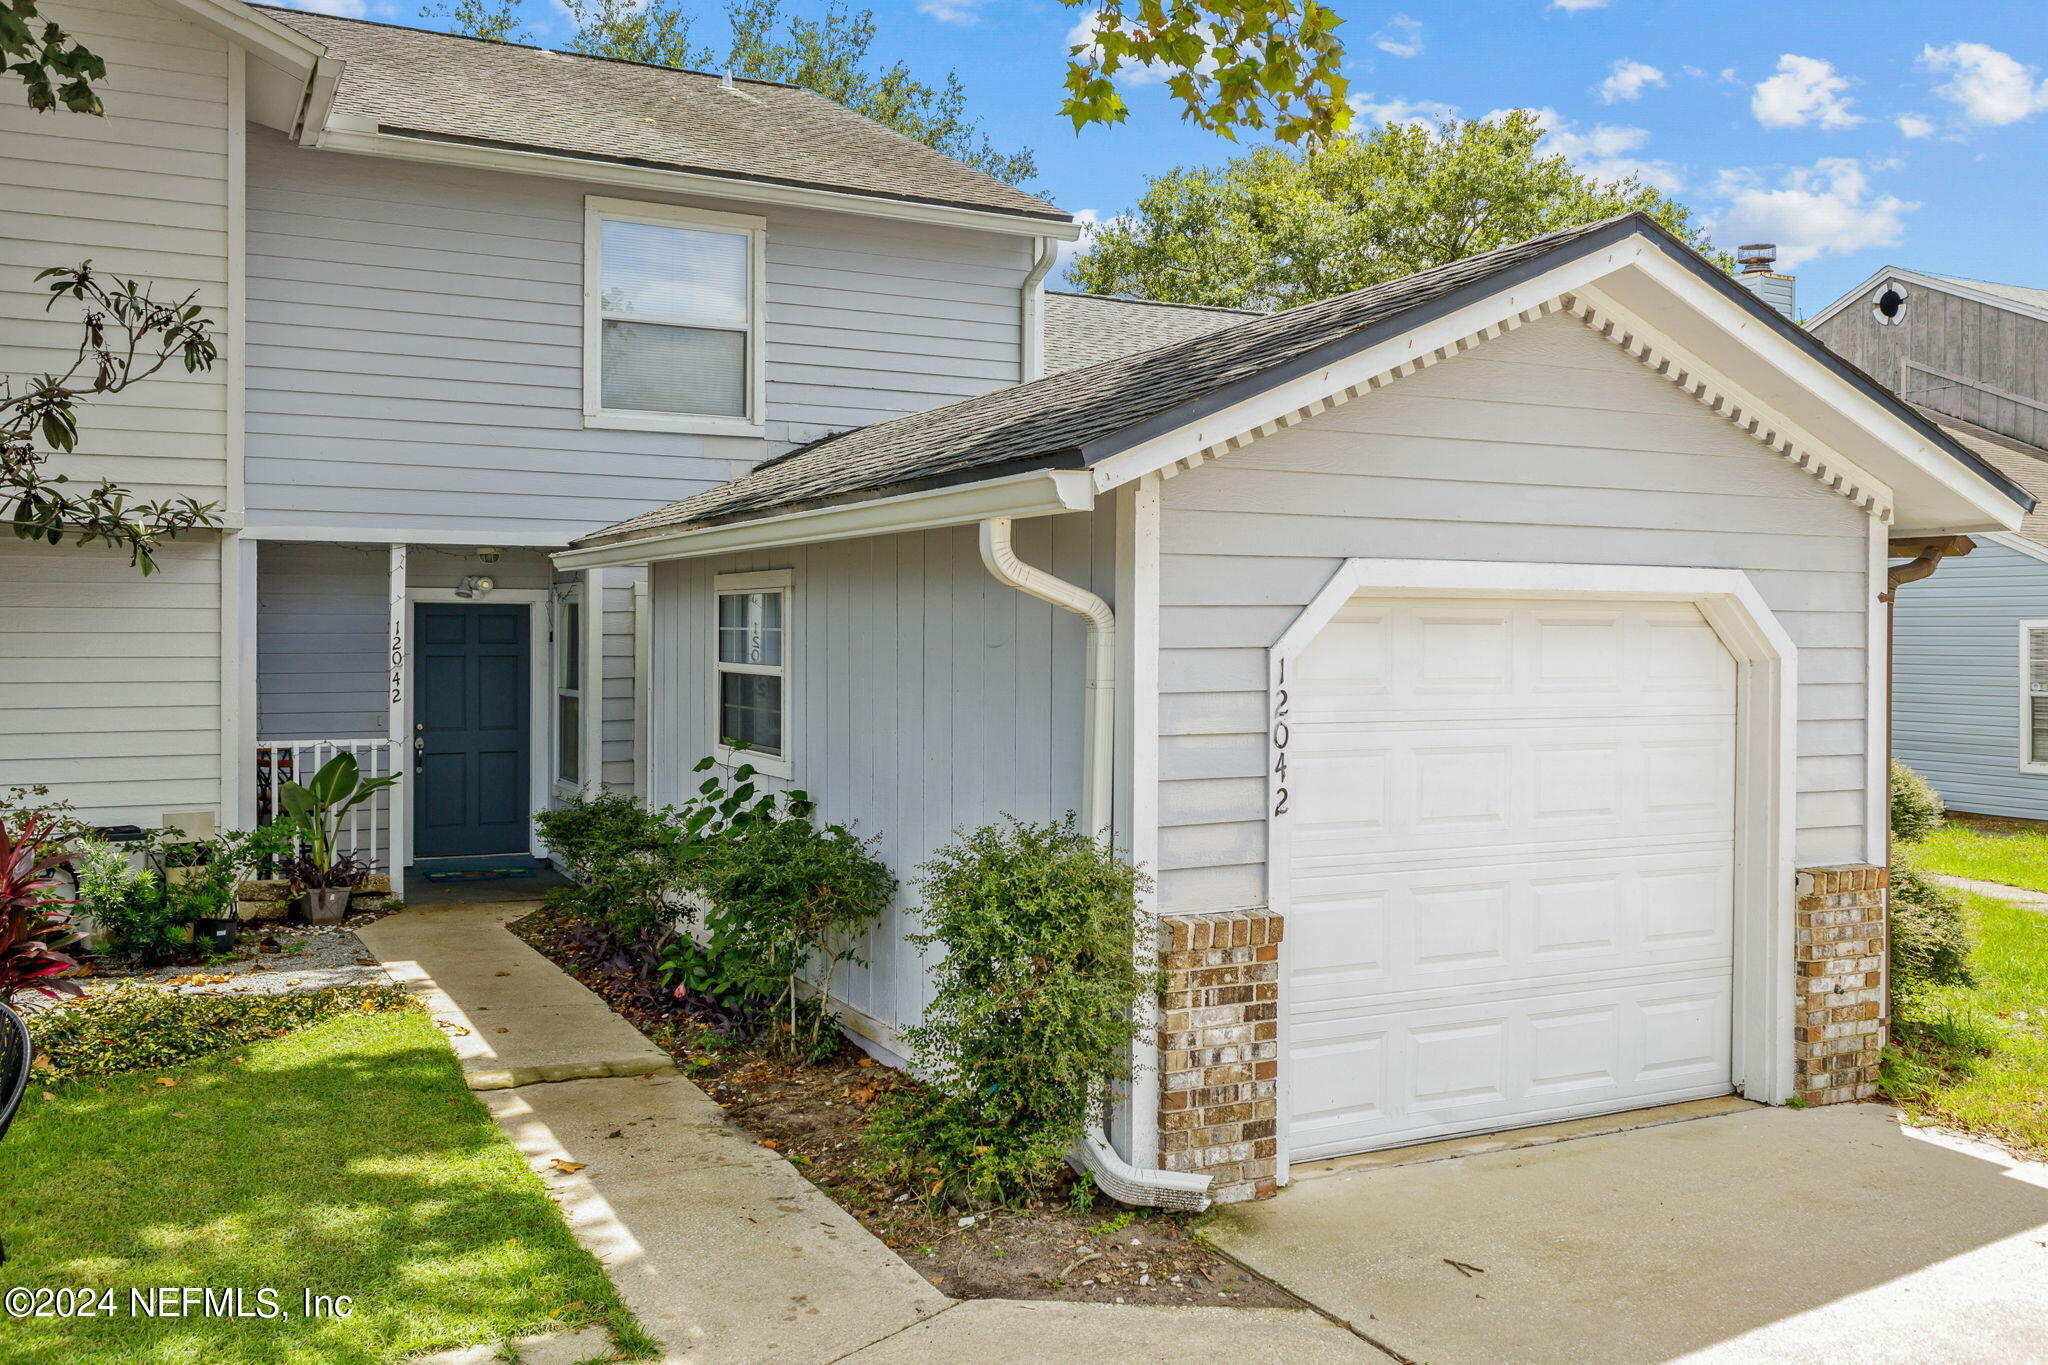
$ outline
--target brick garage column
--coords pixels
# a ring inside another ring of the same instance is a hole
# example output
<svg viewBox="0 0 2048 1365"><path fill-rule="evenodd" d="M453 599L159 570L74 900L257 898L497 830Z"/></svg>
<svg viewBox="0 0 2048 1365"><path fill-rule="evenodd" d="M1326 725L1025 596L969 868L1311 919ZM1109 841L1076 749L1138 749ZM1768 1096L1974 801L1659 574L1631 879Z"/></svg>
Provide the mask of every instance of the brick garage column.
<svg viewBox="0 0 2048 1365"><path fill-rule="evenodd" d="M1205 1173L1213 1177L1212 1196L1219 1203L1267 1197L1276 1192L1276 1139L1280 917L1263 909L1229 913L1165 918L1160 923L1165 976L1160 1044L1161 1086L1160 1138L1163 1167L1172 1171Z"/></svg>
<svg viewBox="0 0 2048 1365"><path fill-rule="evenodd" d="M1795 1006L1795 1094L1810 1105L1830 1104L1867 1099L1877 1091L1878 1055L1882 1047L1885 982L1887 868L1856 864L1805 869L1798 872L1795 912L1795 959L1799 976Z"/></svg>

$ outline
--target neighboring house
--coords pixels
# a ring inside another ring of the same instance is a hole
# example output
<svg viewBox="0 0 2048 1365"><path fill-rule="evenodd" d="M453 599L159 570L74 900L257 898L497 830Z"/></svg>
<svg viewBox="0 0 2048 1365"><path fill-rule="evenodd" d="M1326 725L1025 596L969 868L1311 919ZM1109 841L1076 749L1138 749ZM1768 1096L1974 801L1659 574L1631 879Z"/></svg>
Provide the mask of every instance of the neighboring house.
<svg viewBox="0 0 2048 1365"><path fill-rule="evenodd" d="M1932 576L1900 586L1895 614L1893 739L1897 756L1926 776L1953 809L1989 815L2048 820L2048 519L2034 514L2018 530L1978 536L1969 554L1942 559ZM1954 438L2038 496L2048 490L2048 291L1886 268L1821 312L1809 324L1818 338L1889 385Z"/></svg>
<svg viewBox="0 0 2048 1365"><path fill-rule="evenodd" d="M198 298L224 329L223 362L208 375L165 375L84 410L82 470L222 504L228 530L178 540L146 581L109 551L0 542L2 785L45 781L98 823L250 824L266 809L274 782L346 747L375 771L406 767L394 804L357 832L397 869L535 857L530 812L578 786L633 787L646 737L634 693L645 585L638 571L557 572L546 556L584 532L714 486L802 442L1015 384L1040 372L1041 283L1058 243L1079 233L1063 212L805 91L220 0L50 0L49 12L107 60L106 120L0 104L0 163L22 193L0 207L0 301L8 374L51 368L76 333L44 317L35 269L80 260Z"/></svg>
<svg viewBox="0 0 2048 1365"><path fill-rule="evenodd" d="M1728 1092L1818 1103L1870 1095L1881 1041L1885 768L1885 566L1891 536L2013 530L2033 501L2019 487L1647 220L1631 215L813 443L719 488L584 537L555 561L567 570L650 569L647 792L657 803L685 796L696 757L747 738L753 760L813 794L827 818L859 823L903 879L958 827L1076 811L1154 875L1168 974L1161 1031L1141 1043L1134 1089L1094 1162L1118 1191L1169 1200L1266 1194L1295 1161ZM895 1051L930 994L905 894L838 981L839 1007L874 1047Z"/></svg>
<svg viewBox="0 0 2048 1365"><path fill-rule="evenodd" d="M1260 311L1155 302L1114 296L1048 290L1044 299L1045 373L1052 374L1199 336L1248 318L1263 315Z"/></svg>

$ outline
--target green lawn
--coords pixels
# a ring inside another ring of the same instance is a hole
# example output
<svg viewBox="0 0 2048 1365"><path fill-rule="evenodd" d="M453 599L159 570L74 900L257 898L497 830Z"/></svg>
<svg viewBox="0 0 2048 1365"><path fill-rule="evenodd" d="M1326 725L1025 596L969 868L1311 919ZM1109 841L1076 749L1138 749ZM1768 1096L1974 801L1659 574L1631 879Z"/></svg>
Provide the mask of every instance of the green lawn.
<svg viewBox="0 0 2048 1365"><path fill-rule="evenodd" d="M1918 860L1929 872L1991 881L2048 892L2048 831L1992 832L1951 820L1915 847Z"/></svg>
<svg viewBox="0 0 2048 1365"><path fill-rule="evenodd" d="M1917 1119L1993 1137L2019 1153L2048 1157L2048 915L1987 896L1965 895L1974 923L1973 966L1979 981L1973 987L1932 987L1894 1022L1898 1045L1886 1052L1885 1069L1888 1094Z"/></svg>
<svg viewBox="0 0 2048 1365"><path fill-rule="evenodd" d="M0 1150L0 1227L9 1257L0 1286L114 1289L120 1315L112 1318L0 1320L0 1354L11 1365L57 1365L146 1360L155 1365L390 1362L432 1349L494 1342L527 1333L607 1323L621 1347L637 1357L651 1348L594 1258L578 1246L542 1186L464 1085L454 1058L426 1016L413 1011L343 1017L189 1066L69 1083L46 1098L34 1087ZM254 1313L258 1288L272 1288L289 1318L130 1317L130 1288L241 1287ZM352 1296L352 1317L307 1318L301 1312L303 1291Z"/></svg>

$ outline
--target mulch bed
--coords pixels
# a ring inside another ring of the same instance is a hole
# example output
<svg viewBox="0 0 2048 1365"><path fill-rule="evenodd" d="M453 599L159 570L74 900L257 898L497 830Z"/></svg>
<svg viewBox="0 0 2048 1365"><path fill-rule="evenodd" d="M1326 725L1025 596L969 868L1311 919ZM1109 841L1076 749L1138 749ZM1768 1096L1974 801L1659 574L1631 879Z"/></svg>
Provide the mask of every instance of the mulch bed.
<svg viewBox="0 0 2048 1365"><path fill-rule="evenodd" d="M655 1003L629 972L580 965L560 941L580 923L552 909L542 909L508 927L576 978L677 1059L682 1071L720 1103L734 1120L799 1167L815 1185L854 1215L941 1291L955 1298L1053 1299L1086 1302L1198 1306L1301 1307L1299 1300L1205 1246L1190 1216L1125 1207L1098 1195L1087 1210L1074 1209L1070 1194L1030 1208L935 1209L891 1178L861 1140L867 1109L877 1096L917 1082L848 1045L827 1064L811 1065L768 1059L737 1045L678 1003Z"/></svg>

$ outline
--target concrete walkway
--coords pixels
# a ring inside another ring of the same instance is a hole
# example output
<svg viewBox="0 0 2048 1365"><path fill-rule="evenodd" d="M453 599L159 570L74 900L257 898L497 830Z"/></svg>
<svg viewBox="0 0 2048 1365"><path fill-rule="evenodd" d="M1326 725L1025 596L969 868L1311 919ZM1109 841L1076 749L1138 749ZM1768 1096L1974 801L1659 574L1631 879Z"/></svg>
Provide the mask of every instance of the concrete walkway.
<svg viewBox="0 0 2048 1365"><path fill-rule="evenodd" d="M1998 898L2037 912L2048 913L2048 895L2029 889L1991 881L1947 875L1932 875L1931 880L1950 889Z"/></svg>
<svg viewBox="0 0 2048 1365"><path fill-rule="evenodd" d="M1231 1206L1209 1234L1229 1254L1383 1343L1401 1359L1439 1365L1586 1363L1838 1361L1999 1365L2048 1360L2048 1165L2020 1161L1987 1145L1902 1127L1891 1108L1864 1103L1802 1112L1761 1107L1640 1129L1406 1164L1331 1170L1261 1204Z"/></svg>
<svg viewBox="0 0 2048 1365"><path fill-rule="evenodd" d="M602 1262L643 1326L663 1344L666 1361L886 1365L979 1360L1015 1365L1144 1365L1192 1359L1386 1365L1387 1357L1344 1328L1311 1311L1143 1308L1111 1305L948 1299L783 1159L727 1120L719 1105L671 1069L670 1060L594 995L511 934L504 924L533 909L530 903L407 910L363 930L364 940L394 974L426 999L493 1117L548 1185L578 1238ZM606 1343L589 1333L515 1345L521 1359L535 1365L602 1356ZM435 1358L448 1364L499 1359L487 1344Z"/></svg>

